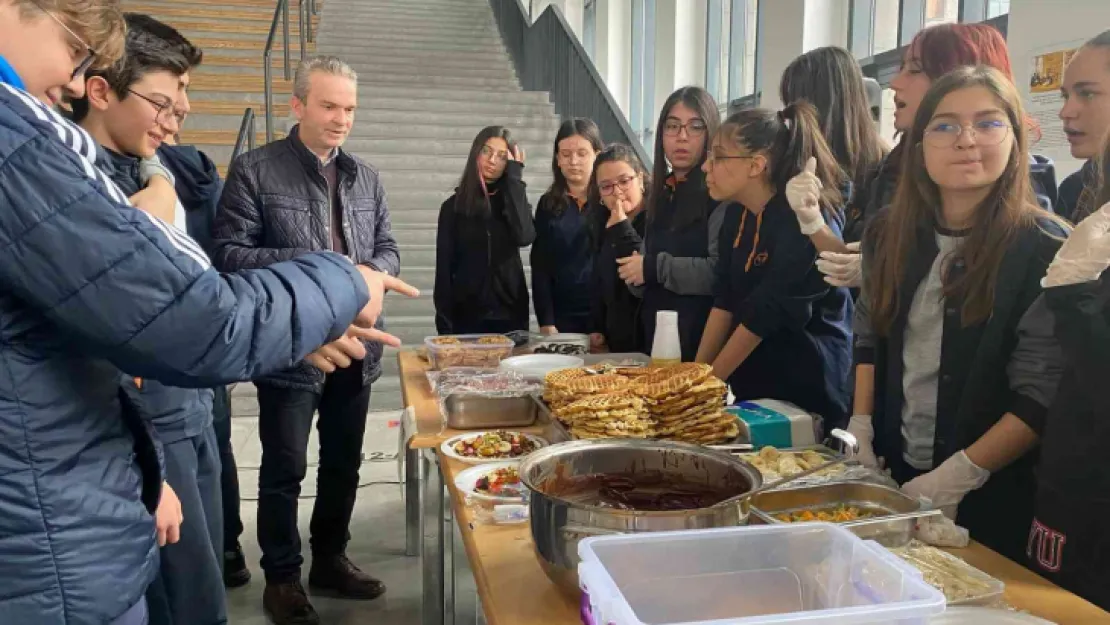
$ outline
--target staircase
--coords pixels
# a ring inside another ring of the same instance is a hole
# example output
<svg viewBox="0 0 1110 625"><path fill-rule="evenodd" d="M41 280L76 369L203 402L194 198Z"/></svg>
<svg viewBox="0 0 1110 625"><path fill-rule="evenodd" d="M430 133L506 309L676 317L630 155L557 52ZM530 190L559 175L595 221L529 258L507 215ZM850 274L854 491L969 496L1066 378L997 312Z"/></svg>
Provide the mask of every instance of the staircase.
<svg viewBox="0 0 1110 625"><path fill-rule="evenodd" d="M386 305L387 328L410 347L435 333L433 300L436 225L439 205L451 194L461 174L474 136L484 125L501 124L510 127L527 154L526 180L533 206L551 181L552 144L559 122L547 93L522 91L486 0L325 0L320 11L316 53L336 55L350 63L359 76L359 110L346 148L378 169L386 189L394 233L401 250L402 278L422 290L420 298L408 300L392 295ZM230 157L243 108L253 103L262 122L262 52L275 0L147 0L125 3L126 10L146 12L177 27L206 53L204 63L194 75L189 97L193 108L181 140L196 144L223 168ZM395 352L388 349L383 361L384 377L373 387L372 410L402 408ZM287 116L291 83L280 79L281 53L274 52L276 130L281 137L292 123ZM290 32L294 63L300 58L297 47L296 2L292 0ZM527 250L521 252L527 266Z"/></svg>

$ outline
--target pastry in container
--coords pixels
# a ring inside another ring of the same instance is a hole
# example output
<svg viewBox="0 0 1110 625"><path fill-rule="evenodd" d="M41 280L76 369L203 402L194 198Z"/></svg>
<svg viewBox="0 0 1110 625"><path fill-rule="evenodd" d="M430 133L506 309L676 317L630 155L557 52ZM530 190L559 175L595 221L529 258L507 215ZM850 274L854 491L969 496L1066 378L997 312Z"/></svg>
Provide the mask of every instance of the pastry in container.
<svg viewBox="0 0 1110 625"><path fill-rule="evenodd" d="M509 357L513 353L514 343L510 338L499 334L471 334L467 335L450 335L427 337L424 342L428 350L428 359L433 369L440 370L459 367L496 368L502 359Z"/></svg>
<svg viewBox="0 0 1110 625"><path fill-rule="evenodd" d="M517 461L506 461L497 463L478 465L462 471L456 476L455 484L467 507L472 513L474 522L486 524L513 524L527 521L528 515L529 491L520 481Z"/></svg>

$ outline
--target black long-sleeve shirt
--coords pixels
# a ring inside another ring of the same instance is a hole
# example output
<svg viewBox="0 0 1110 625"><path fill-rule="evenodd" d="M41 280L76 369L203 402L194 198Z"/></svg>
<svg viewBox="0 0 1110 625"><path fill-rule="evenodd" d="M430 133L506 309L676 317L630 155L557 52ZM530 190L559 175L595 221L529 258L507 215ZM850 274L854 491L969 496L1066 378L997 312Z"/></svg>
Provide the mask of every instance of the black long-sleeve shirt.
<svg viewBox="0 0 1110 625"><path fill-rule="evenodd" d="M606 228L610 213L603 207L593 207L590 218L596 232L600 232L591 288L591 332L603 334L611 352L647 352L647 341L640 316L641 297L635 293L619 278L617 259L627 257L642 249L647 214L642 211L633 217Z"/></svg>
<svg viewBox="0 0 1110 625"><path fill-rule="evenodd" d="M532 244L536 235L522 174L523 164L510 160L502 179L489 186L489 211L483 215L473 216L464 213L453 195L442 204L438 220L434 298L437 330L440 334L458 334L480 332L494 323L504 328L526 330L529 324L528 291L519 249Z"/></svg>
<svg viewBox="0 0 1110 625"><path fill-rule="evenodd" d="M536 238L531 250L532 293L536 316L540 326L555 326L562 332L588 332L590 323L590 294L595 246L589 218L590 208L588 204L580 205L577 200L569 195L562 201L555 199L548 193L540 199L535 218Z"/></svg>

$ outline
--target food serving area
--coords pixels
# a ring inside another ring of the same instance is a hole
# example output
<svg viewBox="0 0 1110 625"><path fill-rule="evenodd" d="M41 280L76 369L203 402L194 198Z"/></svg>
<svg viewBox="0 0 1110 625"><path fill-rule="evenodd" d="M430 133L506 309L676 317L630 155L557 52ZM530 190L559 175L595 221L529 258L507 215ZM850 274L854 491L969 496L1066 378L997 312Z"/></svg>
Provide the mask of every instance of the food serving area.
<svg viewBox="0 0 1110 625"><path fill-rule="evenodd" d="M409 555L421 555L423 565L423 624L434 625L454 622L453 569L446 561L454 550L451 523L457 524L468 562L472 571L486 622L492 625L575 625L582 622L580 599L562 591L548 578L535 554L528 522L504 525L478 523L455 486L455 477L471 465L444 455L439 448L442 442L463 432L444 428L438 400L427 378L429 363L416 352L408 349L399 354L403 396L407 410L406 489L406 502ZM1004 598L1013 608L1056 623L1071 625L1110 623L1110 614L974 542L967 548L946 550L1005 584ZM542 420L520 431L539 435L555 443L565 437L552 422Z"/></svg>

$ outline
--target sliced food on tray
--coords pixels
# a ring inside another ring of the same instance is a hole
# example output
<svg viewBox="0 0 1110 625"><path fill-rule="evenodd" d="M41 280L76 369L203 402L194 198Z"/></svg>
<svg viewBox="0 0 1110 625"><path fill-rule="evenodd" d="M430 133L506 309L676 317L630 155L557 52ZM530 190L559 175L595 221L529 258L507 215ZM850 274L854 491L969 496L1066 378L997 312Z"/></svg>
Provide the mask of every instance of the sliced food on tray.
<svg viewBox="0 0 1110 625"><path fill-rule="evenodd" d="M755 466L763 475L765 481L775 481L782 478L791 476L828 462L829 458L814 450L790 451L780 450L771 446L765 446L757 453L740 455L740 457ZM845 471L844 465L837 465L815 473L814 476L825 476L839 474Z"/></svg>
<svg viewBox="0 0 1110 625"><path fill-rule="evenodd" d="M914 540L908 546L890 550L922 572L925 581L941 591L950 605L965 604L988 605L1000 600L1005 587L1004 583L990 576L957 557L939 549Z"/></svg>
<svg viewBox="0 0 1110 625"><path fill-rule="evenodd" d="M778 520L786 523L807 522L816 521L838 523L849 522L871 518L882 514L882 513L851 505L837 505L819 508L815 508L779 513L773 516Z"/></svg>
<svg viewBox="0 0 1110 625"><path fill-rule="evenodd" d="M521 457L538 449L539 445L523 433L498 430L462 438L453 444L452 449L459 456L463 458L498 459L511 459Z"/></svg>

